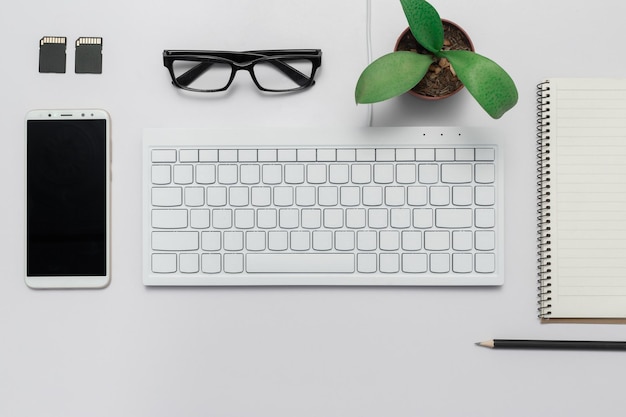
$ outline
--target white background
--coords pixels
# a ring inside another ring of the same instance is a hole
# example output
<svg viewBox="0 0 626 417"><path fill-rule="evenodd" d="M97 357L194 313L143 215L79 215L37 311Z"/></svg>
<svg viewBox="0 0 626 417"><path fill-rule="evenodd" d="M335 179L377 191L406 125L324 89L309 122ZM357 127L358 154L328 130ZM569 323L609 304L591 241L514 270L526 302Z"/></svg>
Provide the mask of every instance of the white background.
<svg viewBox="0 0 626 417"><path fill-rule="evenodd" d="M112 0L104 2L34 0L9 4L0 15L1 60L0 137L0 416L437 416L620 415L626 405L623 394L625 353L492 351L474 346L473 342L494 337L593 339L626 339L626 329L619 325L541 324L536 317L535 85L547 76L624 76L623 20L626 5L613 0L579 1L434 0L441 16L458 23L468 31L478 51L504 66L516 82L520 95L519 105L496 122L487 116L466 91L436 104L404 96L374 106L374 126L483 126L504 128L506 196L506 283L498 288L145 288L141 280L141 129L147 127L310 126L366 126L367 107L354 105L353 88L366 62L366 1L220 0ZM28 109L100 107L109 111L113 121L113 279L109 289L93 291L33 291L24 285L23 118ZM316 86L301 94L275 97L259 93L244 72L226 95L187 95L172 87L161 57L162 49L269 49L273 48L322 48L324 55ZM406 23L399 1L372 0L373 57L389 52ZM75 38L100 35L104 40L104 66L102 75L73 74ZM38 42L42 36L68 36L67 74L38 74Z"/></svg>

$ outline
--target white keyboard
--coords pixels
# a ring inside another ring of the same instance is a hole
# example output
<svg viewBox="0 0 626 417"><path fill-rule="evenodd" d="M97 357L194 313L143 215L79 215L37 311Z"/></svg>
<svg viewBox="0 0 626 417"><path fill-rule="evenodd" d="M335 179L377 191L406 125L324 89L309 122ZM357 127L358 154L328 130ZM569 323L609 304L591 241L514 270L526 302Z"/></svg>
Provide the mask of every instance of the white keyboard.
<svg viewBox="0 0 626 417"><path fill-rule="evenodd" d="M215 130L211 129L145 129L143 144L144 252L143 281L145 285L499 285L503 284L503 183L501 153L491 131L454 128L426 128L286 129Z"/></svg>

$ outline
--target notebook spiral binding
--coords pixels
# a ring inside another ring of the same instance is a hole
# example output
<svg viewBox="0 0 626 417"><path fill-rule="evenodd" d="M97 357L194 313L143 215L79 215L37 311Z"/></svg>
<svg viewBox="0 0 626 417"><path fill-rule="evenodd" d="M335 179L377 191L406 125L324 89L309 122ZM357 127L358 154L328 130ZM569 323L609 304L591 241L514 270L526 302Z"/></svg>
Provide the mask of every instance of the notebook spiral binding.
<svg viewBox="0 0 626 417"><path fill-rule="evenodd" d="M549 319L551 307L551 261L550 246L551 232L550 217L551 213L550 198L550 120L549 112L550 108L550 86L548 82L544 82L537 85L537 199L537 232L538 282L538 316L543 319Z"/></svg>

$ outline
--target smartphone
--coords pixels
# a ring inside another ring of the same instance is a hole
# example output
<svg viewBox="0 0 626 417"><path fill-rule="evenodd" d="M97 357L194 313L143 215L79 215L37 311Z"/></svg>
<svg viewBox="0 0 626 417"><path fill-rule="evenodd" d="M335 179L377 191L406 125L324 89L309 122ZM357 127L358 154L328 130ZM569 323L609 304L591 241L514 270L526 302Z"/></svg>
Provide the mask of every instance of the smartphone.
<svg viewBox="0 0 626 417"><path fill-rule="evenodd" d="M106 111L99 109L77 109L73 110L34 110L27 113L25 123L26 185L26 218L25 283L32 288L105 288L111 281L111 217L110 213L111 177L110 117Z"/></svg>

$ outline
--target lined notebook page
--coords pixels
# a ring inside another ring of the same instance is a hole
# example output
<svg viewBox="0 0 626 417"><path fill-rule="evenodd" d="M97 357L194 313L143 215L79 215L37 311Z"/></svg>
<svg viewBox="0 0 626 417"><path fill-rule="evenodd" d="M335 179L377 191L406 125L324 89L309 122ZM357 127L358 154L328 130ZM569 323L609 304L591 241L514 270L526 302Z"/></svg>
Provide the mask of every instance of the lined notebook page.
<svg viewBox="0 0 626 417"><path fill-rule="evenodd" d="M626 318L626 79L550 79L550 190L551 200L552 312L551 317L588 318Z"/></svg>

